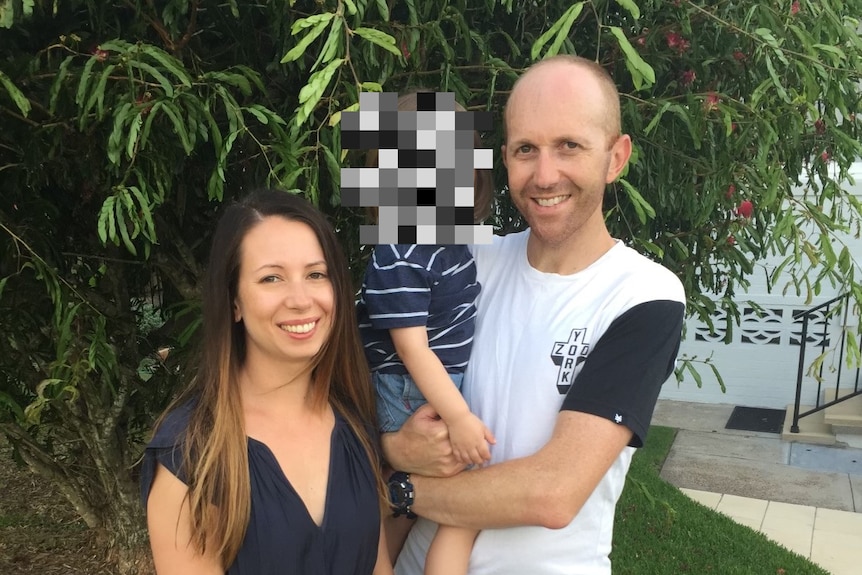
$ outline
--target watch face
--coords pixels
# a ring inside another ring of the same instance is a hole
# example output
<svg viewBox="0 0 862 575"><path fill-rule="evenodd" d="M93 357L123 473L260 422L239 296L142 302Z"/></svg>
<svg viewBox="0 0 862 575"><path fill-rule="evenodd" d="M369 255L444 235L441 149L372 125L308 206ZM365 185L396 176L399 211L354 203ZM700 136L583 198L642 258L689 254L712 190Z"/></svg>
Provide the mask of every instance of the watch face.
<svg viewBox="0 0 862 575"><path fill-rule="evenodd" d="M389 478L388 482L390 502L395 509L393 516L406 515L409 517L413 516L410 506L412 505L414 496L412 483L410 483L408 474L401 472L395 472Z"/></svg>

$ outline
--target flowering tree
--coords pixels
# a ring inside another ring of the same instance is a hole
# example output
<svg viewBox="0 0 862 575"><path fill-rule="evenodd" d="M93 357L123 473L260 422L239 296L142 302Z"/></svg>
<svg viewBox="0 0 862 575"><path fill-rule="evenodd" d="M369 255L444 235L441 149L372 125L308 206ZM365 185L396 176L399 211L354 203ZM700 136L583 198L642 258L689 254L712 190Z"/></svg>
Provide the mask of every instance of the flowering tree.
<svg viewBox="0 0 862 575"><path fill-rule="evenodd" d="M340 113L357 108L358 92L419 86L453 92L471 109L491 110L498 117L515 77L532 62L555 53L575 53L599 60L617 80L623 97L623 125L635 140L634 162L606 198L607 220L612 232L675 271L687 287L690 313L707 317L717 304L734 311L734 294L764 254L787 254L782 270L794 290L813 295L822 281L833 280L862 296L853 255L832 243L834 234L859 226L860 205L841 187L851 163L860 156L858 108L862 47L857 29L862 0L825 2L773 0L763 2L623 0L525 2L429 0L297 0L248 3L235 0L0 0L0 245L0 427L28 467L56 482L89 526L102 532L123 573L138 571L146 550L134 470L154 418L187 375L184 360L197 329L198 282L218 205L266 183L304 194L333 217L354 263L361 259L356 214L338 207L340 168L362 159L340 149ZM495 170L501 201L493 217L500 228L516 228L519 219L507 202L504 169ZM498 148L501 125L485 141Z"/></svg>

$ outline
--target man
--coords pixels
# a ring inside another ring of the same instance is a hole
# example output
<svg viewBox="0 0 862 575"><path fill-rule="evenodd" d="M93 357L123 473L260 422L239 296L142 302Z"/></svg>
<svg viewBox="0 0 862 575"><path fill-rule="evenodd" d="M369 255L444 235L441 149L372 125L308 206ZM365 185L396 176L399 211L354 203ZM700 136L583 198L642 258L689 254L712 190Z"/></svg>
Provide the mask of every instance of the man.
<svg viewBox="0 0 862 575"><path fill-rule="evenodd" d="M465 378L465 396L472 410L496 434L492 465L443 478L428 475L450 475L457 471L442 425L429 411L418 412L398 433L384 435L384 449L391 466L414 474L395 477L394 487L407 485L401 507L421 515L402 552L396 570L399 575L421 575L425 547L434 533L435 522L482 529L472 552L469 574L550 574L609 575L614 511L634 449L643 443L661 385L672 371L679 344L685 298L680 282L672 273L612 238L604 223L602 204L606 185L618 178L631 154L631 137L620 133L619 97L613 81L599 65L581 58L562 55L536 64L516 83L505 110L507 134L503 151L512 199L531 229L474 249L481 286L474 348Z"/></svg>

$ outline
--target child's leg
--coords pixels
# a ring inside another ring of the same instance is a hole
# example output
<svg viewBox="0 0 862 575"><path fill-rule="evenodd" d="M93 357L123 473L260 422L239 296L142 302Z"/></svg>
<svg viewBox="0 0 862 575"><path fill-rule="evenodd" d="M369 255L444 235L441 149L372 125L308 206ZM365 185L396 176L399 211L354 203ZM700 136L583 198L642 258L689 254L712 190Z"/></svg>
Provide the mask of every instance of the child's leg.
<svg viewBox="0 0 862 575"><path fill-rule="evenodd" d="M479 530L444 525L440 525L428 551L424 571L424 575L466 575L473 546Z"/></svg>
<svg viewBox="0 0 862 575"><path fill-rule="evenodd" d="M404 516L393 517L390 513L383 518L383 524L388 554L392 565L395 565L398 556L415 521Z"/></svg>

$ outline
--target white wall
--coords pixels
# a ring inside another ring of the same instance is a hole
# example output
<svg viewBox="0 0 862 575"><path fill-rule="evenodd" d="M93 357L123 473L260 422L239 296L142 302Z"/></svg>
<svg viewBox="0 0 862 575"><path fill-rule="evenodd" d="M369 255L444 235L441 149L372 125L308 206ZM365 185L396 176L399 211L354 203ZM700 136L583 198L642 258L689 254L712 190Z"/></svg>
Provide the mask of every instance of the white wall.
<svg viewBox="0 0 862 575"><path fill-rule="evenodd" d="M758 263L758 270L751 278L751 287L739 297L741 325L733 325L731 343L723 344L724 324L719 316L715 326L718 333L712 336L704 324L691 318L687 323L686 333L679 356L703 358L709 357L719 370L726 386L726 394L722 392L709 367L696 363L703 380L702 388L698 388L695 379L688 373L679 385L673 376L665 383L660 398L709 403L725 403L757 407L783 408L794 402L799 357L801 324L791 318L796 311L808 309L840 294L825 284L823 291L809 303L804 302L805 294L797 297L792 290L785 294L781 293L784 283L780 282L770 294L765 278L783 258L776 256ZM816 347L822 340L822 322L818 331L813 324L809 326L809 338L804 364L807 368L822 351ZM817 393L816 379L806 375L803 379L802 404L813 404ZM862 198L862 161L855 163L852 171L856 182L844 188ZM862 240L848 235L843 237L855 259L862 265ZM829 368L837 366L838 359L833 352L824 363L824 379L829 382L835 382ZM827 336L830 346L835 347L840 336L840 325ZM751 300L764 308L767 314L760 318L746 301ZM857 372L844 368L841 383L851 382ZM855 331L856 320L851 313L848 328Z"/></svg>

